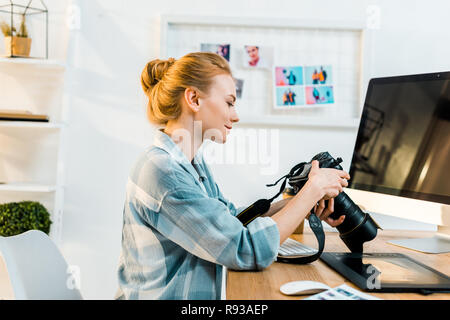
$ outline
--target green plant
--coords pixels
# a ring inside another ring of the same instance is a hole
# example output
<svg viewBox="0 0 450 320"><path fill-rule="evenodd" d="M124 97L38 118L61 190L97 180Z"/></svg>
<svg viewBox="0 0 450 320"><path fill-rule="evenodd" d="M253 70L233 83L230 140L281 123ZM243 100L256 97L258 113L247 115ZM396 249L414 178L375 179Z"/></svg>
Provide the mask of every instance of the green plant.
<svg viewBox="0 0 450 320"><path fill-rule="evenodd" d="M25 15L22 15L22 20L19 28L19 32L15 35L19 37L28 38L28 33L27 28L25 22Z"/></svg>
<svg viewBox="0 0 450 320"><path fill-rule="evenodd" d="M16 31L16 30L13 26L12 30L10 26L7 22L1 21L0 24L0 28L2 32L5 37L9 37L13 34L11 33Z"/></svg>
<svg viewBox="0 0 450 320"><path fill-rule="evenodd" d="M44 206L38 202L26 201L15 202L0 204L0 236L11 236L23 233L29 230L40 230L49 235L50 226L52 222L50 218L50 214Z"/></svg>
<svg viewBox="0 0 450 320"><path fill-rule="evenodd" d="M0 24L0 28L2 32L5 37L15 36L19 37L28 38L28 32L25 21L25 15L22 15L22 18L18 33L14 26L12 27L7 23L5 21L1 21Z"/></svg>

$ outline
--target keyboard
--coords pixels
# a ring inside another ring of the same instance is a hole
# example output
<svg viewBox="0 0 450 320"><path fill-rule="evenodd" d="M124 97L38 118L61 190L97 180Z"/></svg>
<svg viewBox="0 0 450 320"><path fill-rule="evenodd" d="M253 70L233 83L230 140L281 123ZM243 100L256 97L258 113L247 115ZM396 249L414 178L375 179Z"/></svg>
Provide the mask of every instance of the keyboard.
<svg viewBox="0 0 450 320"><path fill-rule="evenodd" d="M288 256L307 255L311 255L317 253L317 250L307 246L303 244L302 243L290 238L286 238L288 239L284 242L283 242L278 251L278 254L282 256Z"/></svg>

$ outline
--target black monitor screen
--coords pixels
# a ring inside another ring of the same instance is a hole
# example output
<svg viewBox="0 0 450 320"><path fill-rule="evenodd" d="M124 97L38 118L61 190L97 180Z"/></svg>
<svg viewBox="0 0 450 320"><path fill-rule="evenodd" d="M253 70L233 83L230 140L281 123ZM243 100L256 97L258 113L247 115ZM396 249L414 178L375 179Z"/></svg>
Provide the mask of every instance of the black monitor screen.
<svg viewBox="0 0 450 320"><path fill-rule="evenodd" d="M372 79L369 84L350 169L351 180L349 182L349 187L356 189L437 202L446 204L450 204L450 72Z"/></svg>

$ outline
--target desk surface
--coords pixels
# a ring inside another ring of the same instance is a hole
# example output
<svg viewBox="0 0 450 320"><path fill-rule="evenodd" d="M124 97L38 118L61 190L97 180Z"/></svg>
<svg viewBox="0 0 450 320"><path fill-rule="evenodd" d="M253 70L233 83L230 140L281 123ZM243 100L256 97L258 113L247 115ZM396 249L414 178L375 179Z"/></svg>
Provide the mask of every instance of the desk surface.
<svg viewBox="0 0 450 320"><path fill-rule="evenodd" d="M227 280L227 299L235 300L264 300L268 299L279 300L287 299L296 300L303 299L308 296L285 296L279 290L280 286L286 282L300 280L309 280L322 282L331 287L335 287L344 283L356 289L360 289L328 266L322 260L317 260L309 265L298 265L275 262L267 268L261 271L228 271ZM387 241L394 239L428 237L432 236L432 232L414 231L408 231L380 230L378 236L370 242L366 243L364 248L365 252L389 252L402 253L447 275L450 275L450 253L440 254L427 254L403 248L387 243ZM383 299L435 299L450 300L450 293L424 295L413 293L368 293ZM337 232L326 232L326 238L325 251L336 252L350 252L340 239ZM314 248L317 247L316 239L309 228L305 228L305 234L292 235L292 238Z"/></svg>

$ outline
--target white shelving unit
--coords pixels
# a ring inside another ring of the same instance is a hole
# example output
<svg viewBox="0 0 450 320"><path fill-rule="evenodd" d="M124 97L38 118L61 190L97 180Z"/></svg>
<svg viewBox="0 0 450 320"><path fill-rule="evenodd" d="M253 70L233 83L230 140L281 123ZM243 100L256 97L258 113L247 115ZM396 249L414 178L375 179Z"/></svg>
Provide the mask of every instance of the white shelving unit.
<svg viewBox="0 0 450 320"><path fill-rule="evenodd" d="M10 58L0 57L0 65L4 64L9 65L31 65L41 67L60 69L65 69L65 65L63 62L55 60L45 60L41 59L25 58L16 58L12 59Z"/></svg>
<svg viewBox="0 0 450 320"><path fill-rule="evenodd" d="M66 99L64 95L65 71L65 65L61 61L36 59L8 58L1 57L0 62L0 84L7 89L1 93L0 109L27 109L35 113L49 114L50 122L14 121L0 121L0 203L21 201L28 200L41 202L50 211L52 223L50 230L50 236L56 243L60 245L64 197L64 173L65 131L68 115Z"/></svg>
<svg viewBox="0 0 450 320"><path fill-rule="evenodd" d="M21 121L1 121L0 119L0 128L25 128L46 129L59 129L63 128L66 124L60 123L43 122Z"/></svg>
<svg viewBox="0 0 450 320"><path fill-rule="evenodd" d="M42 193L49 193L54 192L57 190L57 186L53 185L48 185L32 183L8 183L4 184L0 184L0 191L21 192Z"/></svg>

